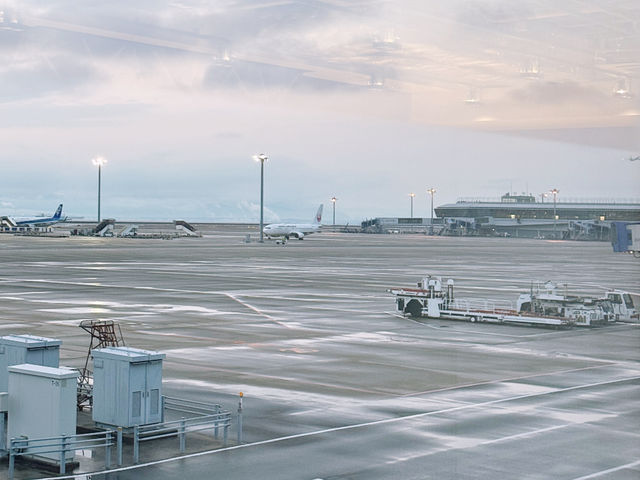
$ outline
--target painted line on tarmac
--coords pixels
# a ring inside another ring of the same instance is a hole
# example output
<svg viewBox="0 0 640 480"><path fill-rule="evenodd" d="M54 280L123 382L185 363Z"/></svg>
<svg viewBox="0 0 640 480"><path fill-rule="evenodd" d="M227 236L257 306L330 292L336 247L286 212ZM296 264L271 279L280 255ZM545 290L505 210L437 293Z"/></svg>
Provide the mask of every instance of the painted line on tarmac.
<svg viewBox="0 0 640 480"><path fill-rule="evenodd" d="M600 476L615 472L622 470L640 465L640 460L633 462L623 465L605 470L584 476L575 478L572 480L585 480L600 477Z"/></svg>
<svg viewBox="0 0 640 480"><path fill-rule="evenodd" d="M79 282L55 280L37 279L14 279L7 282L11 283L15 283L19 284L24 283L49 284L58 285L70 285L86 287L107 288L135 290L142 290L166 292L199 294L224 295L226 292L214 291L189 290L185 289L163 288L146 286L132 285L122 285L108 284L97 282Z"/></svg>
<svg viewBox="0 0 640 480"><path fill-rule="evenodd" d="M224 452L283 442L296 439L316 436L336 432L394 423L437 415L490 406L508 402L585 389L606 385L640 380L640 376L635 376L622 379L599 382L556 389L545 392L541 392L510 397L448 408L399 417L390 418L357 424L331 428L286 436L250 443L201 452L130 466L72 475L40 478L39 480L81 479L93 476L134 470L157 465ZM640 463L639 461L618 467L614 470L599 472L586 477L582 477L573 480L585 480L608 472L630 467Z"/></svg>
<svg viewBox="0 0 640 480"><path fill-rule="evenodd" d="M464 446L448 446L441 448L437 448L427 453L422 453L410 455L404 457L396 458L385 463L389 465L395 464L409 460L435 455L440 453L447 452L454 450L462 450L514 440L522 438L527 438L542 433L568 427L576 424L564 424L556 426L525 432L518 434L503 437L492 440L481 442L465 444Z"/></svg>
<svg viewBox="0 0 640 480"><path fill-rule="evenodd" d="M559 425L526 432L521 433L503 437L496 439L482 442L478 445L486 445L509 441L522 438L526 438L537 434L551 431L568 427L575 424L562 424L564 425Z"/></svg>
<svg viewBox="0 0 640 480"><path fill-rule="evenodd" d="M545 376L569 373L587 370L597 369L615 366L619 363L607 363L609 364L602 365L583 367L550 372L543 372L524 376L499 379L453 386L401 395L399 397L406 397L415 396L439 392L473 387L486 385L497 384L505 382L510 382Z"/></svg>
<svg viewBox="0 0 640 480"><path fill-rule="evenodd" d="M242 375L267 379L288 383L324 387L330 388L335 390L339 390L378 395L393 395L400 398L402 395L393 394L390 392L382 390L375 390L365 389L335 384L308 381L280 376L256 373L244 374L236 370L218 367L212 367L208 369L217 372L224 372L233 374L237 376ZM186 365L194 365L188 360L180 360L176 358L172 358L171 361L175 363ZM179 383L178 379L170 379L175 383ZM243 344L247 346L251 344Z"/></svg>
<svg viewBox="0 0 640 480"><path fill-rule="evenodd" d="M264 312L253 306L248 303L241 300L234 295L229 293L225 293L224 295L260 315L261 315L275 323L286 328L293 329L299 329L299 327L294 327L287 324Z"/></svg>

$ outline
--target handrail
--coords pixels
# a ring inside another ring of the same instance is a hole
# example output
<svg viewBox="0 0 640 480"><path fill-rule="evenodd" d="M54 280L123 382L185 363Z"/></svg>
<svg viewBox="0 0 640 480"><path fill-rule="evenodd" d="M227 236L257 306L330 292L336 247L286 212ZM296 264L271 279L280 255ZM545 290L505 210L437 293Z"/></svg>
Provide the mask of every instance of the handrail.
<svg viewBox="0 0 640 480"><path fill-rule="evenodd" d="M195 412L187 412L190 413L218 413L223 407L219 404L209 404L207 403L167 396L163 396L164 406L165 409L186 411L183 409L188 408L196 410Z"/></svg>
<svg viewBox="0 0 640 480"><path fill-rule="evenodd" d="M505 300L493 300L489 299L485 300L475 299L457 299L452 302L451 307L459 309L470 310L482 310L489 311L493 313L503 313L506 311L513 312L514 310L512 302Z"/></svg>
<svg viewBox="0 0 640 480"><path fill-rule="evenodd" d="M62 475L66 472L67 453L79 449L105 448L105 468L111 468L111 446L117 446L118 465L122 465L122 428L117 430L108 430L103 432L45 437L30 439L26 437L10 438L8 451L9 457L8 476L9 480L13 479L14 473L15 457L22 456L36 456L49 453L60 453L59 460L60 465L59 470Z"/></svg>
<svg viewBox="0 0 640 480"><path fill-rule="evenodd" d="M231 412L225 412L218 414L205 416L164 422L160 424L155 424L138 426L139 432L140 434L144 434L148 432L155 432L172 431L176 429L172 425L179 426L184 422L189 426L195 426L209 423L213 420L218 422L223 421L231 421Z"/></svg>
<svg viewBox="0 0 640 480"><path fill-rule="evenodd" d="M139 444L143 442L158 439L177 436L179 440L179 444L180 452L184 452L186 448L186 433L204 430L214 428L216 438L218 428L223 427L223 443L226 447L228 436L228 430L231 425L231 413L227 412L217 415L213 415L202 417L196 417L189 419L183 419L159 424L139 426L134 426L133 437L133 460L136 465L139 461ZM196 429L192 427L203 427Z"/></svg>

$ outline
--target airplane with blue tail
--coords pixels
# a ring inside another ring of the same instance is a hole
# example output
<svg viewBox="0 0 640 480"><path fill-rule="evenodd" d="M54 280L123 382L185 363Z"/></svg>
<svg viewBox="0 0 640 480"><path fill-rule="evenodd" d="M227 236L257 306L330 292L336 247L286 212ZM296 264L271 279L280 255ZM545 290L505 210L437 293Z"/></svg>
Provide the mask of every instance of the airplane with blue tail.
<svg viewBox="0 0 640 480"><path fill-rule="evenodd" d="M12 218L16 226L48 226L59 222L63 222L68 218L62 215L63 204L60 204L53 215L54 216L48 217L18 217Z"/></svg>

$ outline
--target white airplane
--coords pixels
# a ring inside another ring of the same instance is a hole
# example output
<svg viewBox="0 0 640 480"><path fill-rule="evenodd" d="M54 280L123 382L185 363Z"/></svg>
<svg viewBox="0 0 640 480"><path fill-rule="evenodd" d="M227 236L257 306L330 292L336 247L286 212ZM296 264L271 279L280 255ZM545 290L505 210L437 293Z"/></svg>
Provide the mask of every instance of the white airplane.
<svg viewBox="0 0 640 480"><path fill-rule="evenodd" d="M322 217L323 204L320 204L313 223L303 224L287 224L283 223L266 225L263 230L263 232L268 238L275 237L283 237L286 239L293 237L303 240L305 236L319 231L322 224L320 224Z"/></svg>
<svg viewBox="0 0 640 480"><path fill-rule="evenodd" d="M68 218L62 215L63 204L60 204L54 214L50 217L10 217L17 226L48 226L59 222L63 222Z"/></svg>

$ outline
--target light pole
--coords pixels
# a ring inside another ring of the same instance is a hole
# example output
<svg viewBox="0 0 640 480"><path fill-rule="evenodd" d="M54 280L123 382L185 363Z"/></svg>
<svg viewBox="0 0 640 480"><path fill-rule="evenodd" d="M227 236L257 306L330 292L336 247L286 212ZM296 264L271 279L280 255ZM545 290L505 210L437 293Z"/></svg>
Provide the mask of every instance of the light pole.
<svg viewBox="0 0 640 480"><path fill-rule="evenodd" d="M433 220L434 208L433 210L434 194L436 193L436 189L432 187L427 190L427 191L431 196L431 217L430 230L430 234L433 234Z"/></svg>
<svg viewBox="0 0 640 480"><path fill-rule="evenodd" d="M263 203L264 195L263 197L264 185L264 162L268 160L268 156L264 154L259 154L257 155L253 155L253 159L261 164L261 172L260 195L260 238L259 242L263 244Z"/></svg>
<svg viewBox="0 0 640 480"><path fill-rule="evenodd" d="M549 192L554 195L553 196L554 206L554 222L553 227L554 239L556 236L556 228L557 218L556 209L557 195L559 192L559 190L554 188Z"/></svg>
<svg viewBox="0 0 640 480"><path fill-rule="evenodd" d="M337 198L335 196L331 198L331 199L333 210L333 229L335 232L335 211Z"/></svg>
<svg viewBox="0 0 640 480"><path fill-rule="evenodd" d="M544 199L548 196L548 193L546 192L544 192L540 194L541 199L541 203L544 203Z"/></svg>
<svg viewBox="0 0 640 480"><path fill-rule="evenodd" d="M97 220L99 224L101 220L101 167L107 163L107 159L101 156L97 156L92 159L92 164L98 167L98 201L97 205L98 209L97 214Z"/></svg>
<svg viewBox="0 0 640 480"><path fill-rule="evenodd" d="M415 195L415 193L410 193L409 196L410 196L411 206L411 218L413 218L413 203Z"/></svg>

